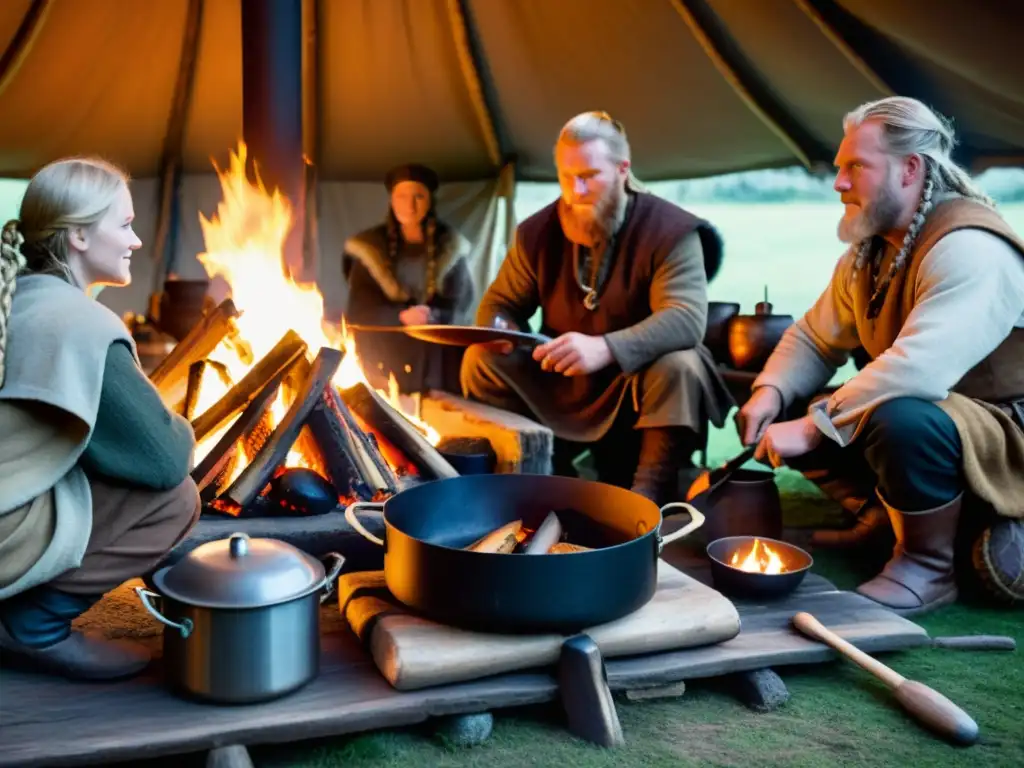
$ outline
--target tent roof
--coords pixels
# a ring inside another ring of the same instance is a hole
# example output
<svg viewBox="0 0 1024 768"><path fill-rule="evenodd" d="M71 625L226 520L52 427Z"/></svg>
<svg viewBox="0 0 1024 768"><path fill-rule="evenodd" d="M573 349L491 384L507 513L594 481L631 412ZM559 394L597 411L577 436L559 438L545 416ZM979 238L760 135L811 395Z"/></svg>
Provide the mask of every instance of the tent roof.
<svg viewBox="0 0 1024 768"><path fill-rule="evenodd" d="M829 165L840 138L842 114L858 104L891 93L918 96L955 120L963 160L976 166L1024 164L1024 90L1019 51L1023 3L998 0L399 0L321 0L318 22L320 96L317 101L320 179L379 180L394 163L415 160L433 165L446 180L493 177L504 159L515 159L519 179L553 180L551 142L568 116L589 109L605 109L623 122L632 141L636 173L647 180L684 178L803 163ZM123 165L135 176L158 176L171 116L191 0L3 0L0 17L0 176L25 177L48 160L74 153L99 153ZM210 172L212 158L222 165L242 134L241 0L204 0L201 11L195 74L180 150L186 172Z"/></svg>

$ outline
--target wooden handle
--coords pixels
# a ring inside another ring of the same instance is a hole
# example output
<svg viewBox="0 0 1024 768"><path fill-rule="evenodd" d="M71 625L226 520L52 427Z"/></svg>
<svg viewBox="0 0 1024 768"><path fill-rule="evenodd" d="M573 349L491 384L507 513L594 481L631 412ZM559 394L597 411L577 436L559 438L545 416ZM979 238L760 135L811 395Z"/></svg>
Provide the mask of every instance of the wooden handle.
<svg viewBox="0 0 1024 768"><path fill-rule="evenodd" d="M920 722L938 734L948 738L959 744L970 745L976 743L979 733L978 725L967 713L947 698L933 689L917 681L907 680L895 692L896 700Z"/></svg>
<svg viewBox="0 0 1024 768"><path fill-rule="evenodd" d="M946 697L920 682L908 680L884 664L869 656L826 628L809 613L801 612L793 616L793 625L802 632L831 646L880 679L895 692L895 697L904 709L924 725L937 733L958 743L968 745L976 742L979 730L974 720Z"/></svg>
<svg viewBox="0 0 1024 768"><path fill-rule="evenodd" d="M845 655L860 666L877 677L891 689L896 690L905 682L905 678L884 664L866 654L822 625L818 620L808 613L799 611L792 619L794 626L807 636L825 643Z"/></svg>

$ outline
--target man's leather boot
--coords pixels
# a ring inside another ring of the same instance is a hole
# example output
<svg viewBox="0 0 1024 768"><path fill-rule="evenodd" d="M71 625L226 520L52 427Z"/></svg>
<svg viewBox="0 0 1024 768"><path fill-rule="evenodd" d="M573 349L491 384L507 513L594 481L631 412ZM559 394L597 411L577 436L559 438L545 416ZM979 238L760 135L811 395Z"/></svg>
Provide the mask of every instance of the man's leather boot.
<svg viewBox="0 0 1024 768"><path fill-rule="evenodd" d="M111 641L72 630L71 622L87 610L102 597L72 594L41 585L0 603L0 660L5 665L28 667L44 672L80 680L113 680L134 676L146 667L151 658L147 650L131 642Z"/></svg>
<svg viewBox="0 0 1024 768"><path fill-rule="evenodd" d="M1024 520L1003 518L986 528L972 548L972 560L985 592L1004 604L1024 606Z"/></svg>
<svg viewBox="0 0 1024 768"><path fill-rule="evenodd" d="M915 615L954 602L958 595L954 574L954 546L963 498L962 494L941 507L909 513L901 512L882 500L888 512L897 541L892 557L878 576L858 587L857 592L902 615Z"/></svg>
<svg viewBox="0 0 1024 768"><path fill-rule="evenodd" d="M684 490L681 486L681 471L693 467L691 457L697 446L697 436L692 430L682 427L643 428L638 464L633 480L631 490L648 498L660 506L675 501L681 500Z"/></svg>

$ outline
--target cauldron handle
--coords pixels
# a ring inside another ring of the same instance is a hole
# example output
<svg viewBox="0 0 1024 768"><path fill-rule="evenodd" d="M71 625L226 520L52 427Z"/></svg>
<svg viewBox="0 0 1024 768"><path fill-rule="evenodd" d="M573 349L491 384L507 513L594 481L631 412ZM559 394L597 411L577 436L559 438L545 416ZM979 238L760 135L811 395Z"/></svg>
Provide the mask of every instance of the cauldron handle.
<svg viewBox="0 0 1024 768"><path fill-rule="evenodd" d="M691 520L688 524L664 537L660 537L660 525L659 528L659 552L666 545L684 537L693 531L701 527L705 521L705 516L694 506L685 502L672 502L665 505L660 509L663 519L666 515L666 510L676 507L680 507L689 513Z"/></svg>
<svg viewBox="0 0 1024 768"><path fill-rule="evenodd" d="M364 510L384 511L384 503L380 502L354 502L345 509L345 518L355 531L371 542L383 547L385 544L383 540L365 529L356 517L356 512Z"/></svg>

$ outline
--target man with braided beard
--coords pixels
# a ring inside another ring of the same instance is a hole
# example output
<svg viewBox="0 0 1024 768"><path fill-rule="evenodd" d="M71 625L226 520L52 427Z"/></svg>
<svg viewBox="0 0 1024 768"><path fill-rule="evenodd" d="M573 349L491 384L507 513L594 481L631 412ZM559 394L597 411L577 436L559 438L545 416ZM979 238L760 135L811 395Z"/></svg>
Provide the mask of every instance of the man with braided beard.
<svg viewBox="0 0 1024 768"><path fill-rule="evenodd" d="M744 444L759 441L756 457L798 468L860 518L850 531L816 531L817 545L844 545L866 541L891 522L897 545L883 572L857 589L862 594L903 614L919 613L954 601L958 594L954 571L954 543L959 529L965 531L981 581L993 595L1012 603L1024 600L1024 244L950 156L955 136L946 122L917 100L895 97L863 105L846 116L834 187L846 206L837 234L852 246L838 262L829 286L805 315L786 333L753 385L754 392L737 417ZM858 346L871 360L829 398L816 401L805 417L768 426L787 405L818 392Z"/></svg>
<svg viewBox="0 0 1024 768"><path fill-rule="evenodd" d="M560 197L518 225L514 244L478 307L477 324L489 326L499 323L525 329L531 316L540 309L542 331L553 340L532 350L488 349L479 344L467 349L460 376L466 396L533 417L550 427L556 436L555 472L572 475L572 455L588 445L602 481L630 488L661 505L680 498L680 472L689 466L706 433L708 421L722 427L732 401L703 342L707 320L707 282L721 261L721 240L710 223L644 190L630 171L630 149L622 125L603 112L586 112L571 119L560 131L554 151L561 190Z"/></svg>

